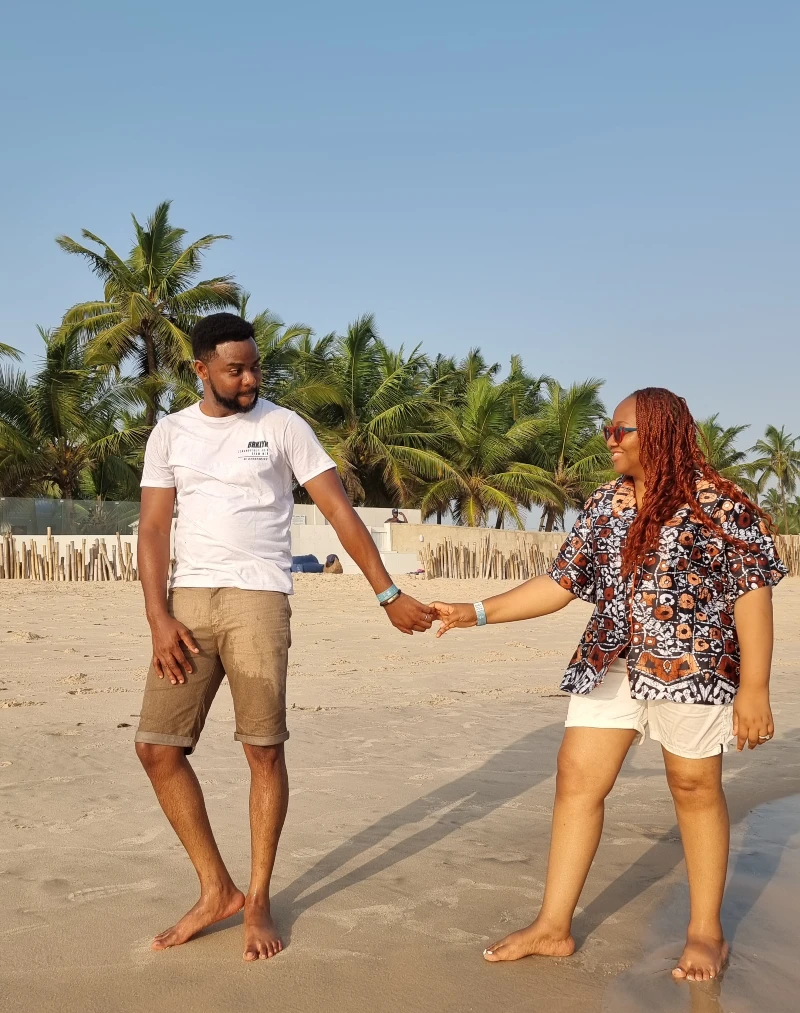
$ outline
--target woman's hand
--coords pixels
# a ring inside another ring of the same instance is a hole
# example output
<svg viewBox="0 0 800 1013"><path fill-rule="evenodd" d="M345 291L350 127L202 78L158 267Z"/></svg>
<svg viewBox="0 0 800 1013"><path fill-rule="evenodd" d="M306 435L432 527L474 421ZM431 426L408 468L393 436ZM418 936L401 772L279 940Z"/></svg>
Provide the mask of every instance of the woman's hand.
<svg viewBox="0 0 800 1013"><path fill-rule="evenodd" d="M474 605L465 603L457 604L452 604L440 602L433 602L430 607L434 610L435 618L439 619L441 624L436 634L437 639L453 628L469 628L477 625L477 617Z"/></svg>
<svg viewBox="0 0 800 1013"><path fill-rule="evenodd" d="M742 751L746 744L751 750L770 740L774 734L774 726L767 688L745 688L740 689L735 699L734 706L733 731L737 739L737 750Z"/></svg>

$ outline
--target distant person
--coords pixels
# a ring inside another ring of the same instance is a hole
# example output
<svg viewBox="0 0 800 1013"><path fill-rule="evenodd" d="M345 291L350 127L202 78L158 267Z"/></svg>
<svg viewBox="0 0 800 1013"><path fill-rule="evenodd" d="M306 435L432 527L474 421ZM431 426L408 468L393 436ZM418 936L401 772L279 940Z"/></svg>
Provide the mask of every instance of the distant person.
<svg viewBox="0 0 800 1013"><path fill-rule="evenodd" d="M646 388L623 400L604 432L619 479L599 488L588 501L547 576L540 576L510 591L474 605L432 603L443 623L436 636L455 628L528 619L555 613L577 597L595 604L594 613L567 670L562 689L572 694L559 756L549 864L541 911L533 923L487 948L485 958L491 961L514 960L531 954L568 956L575 950L571 922L601 837L605 798L612 789L631 744L644 740L645 730L660 743L683 843L689 882L690 916L686 945L672 975L697 982L718 976L728 956L720 916L729 850L729 818L721 781L723 753L735 737L739 750L769 743L774 733L769 684L773 639L772 588L788 572L776 553L763 513L739 488L716 472L698 449L696 425L683 399L662 388Z"/></svg>
<svg viewBox="0 0 800 1013"><path fill-rule="evenodd" d="M202 319L191 332L196 371L204 387L202 402L163 418L149 437L145 457L138 545L138 563L153 646L135 747L165 813L192 861L200 881L200 899L182 919L153 939L154 950L182 944L208 926L244 908L244 959L266 959L283 948L271 916L269 890L275 855L288 804L288 784L283 745L287 738L285 691L290 634L292 475L303 485L371 585L390 622L403 633L423 632L431 626L431 611L394 587L370 534L349 503L333 463L306 422L295 413L258 397L263 374L252 325L238 316L221 312ZM197 744L211 702L227 674L236 715L235 738L241 742L250 768L251 878L246 897L235 885L221 857L210 826L200 785L187 758ZM176 499L175 566L167 594L171 525Z"/></svg>
<svg viewBox="0 0 800 1013"><path fill-rule="evenodd" d="M343 568L338 556L334 554L330 554L326 558L323 568L323 573L338 574L343 574Z"/></svg>
<svg viewBox="0 0 800 1013"><path fill-rule="evenodd" d="M408 523L406 515L396 508L392 508L390 518L386 519L384 523Z"/></svg>

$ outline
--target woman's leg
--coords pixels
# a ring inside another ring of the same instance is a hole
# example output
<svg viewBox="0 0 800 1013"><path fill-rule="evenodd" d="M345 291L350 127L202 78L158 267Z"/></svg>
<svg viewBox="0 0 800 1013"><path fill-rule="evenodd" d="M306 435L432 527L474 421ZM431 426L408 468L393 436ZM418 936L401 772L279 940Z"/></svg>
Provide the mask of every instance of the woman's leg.
<svg viewBox="0 0 800 1013"><path fill-rule="evenodd" d="M675 977L698 981L712 978L719 974L727 957L728 947L724 939L720 918L721 907L726 877L729 848L729 821L726 801L721 783L722 753L702 759L690 759L678 756L663 749L668 782L673 798L684 849L689 884L690 904L690 918L685 949L673 973Z"/></svg>
<svg viewBox="0 0 800 1013"><path fill-rule="evenodd" d="M540 913L533 923L487 948L483 955L490 961L514 960L532 954L559 956L568 956L576 949L571 934L572 918L601 837L604 814L604 800L612 788L629 749L638 734L634 729L567 727L559 753L555 803L545 891Z"/></svg>

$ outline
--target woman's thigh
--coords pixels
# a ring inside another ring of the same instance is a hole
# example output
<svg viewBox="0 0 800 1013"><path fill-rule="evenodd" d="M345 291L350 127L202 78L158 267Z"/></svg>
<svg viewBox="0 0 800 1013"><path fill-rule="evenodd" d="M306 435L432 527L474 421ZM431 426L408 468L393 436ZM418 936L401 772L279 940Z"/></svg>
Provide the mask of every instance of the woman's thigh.
<svg viewBox="0 0 800 1013"><path fill-rule="evenodd" d="M558 757L558 790L575 794L607 795L613 786L629 750L639 734L635 728L566 727Z"/></svg>

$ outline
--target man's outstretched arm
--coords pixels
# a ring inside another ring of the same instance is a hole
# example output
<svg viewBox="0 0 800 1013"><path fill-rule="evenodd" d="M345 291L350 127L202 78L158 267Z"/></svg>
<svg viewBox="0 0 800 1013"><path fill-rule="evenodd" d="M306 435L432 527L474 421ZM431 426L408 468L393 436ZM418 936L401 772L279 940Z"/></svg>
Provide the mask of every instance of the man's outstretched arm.
<svg viewBox="0 0 800 1013"><path fill-rule="evenodd" d="M315 503L336 532L345 550L357 564L376 594L386 591L393 583L382 561L377 548L369 532L349 502L336 470L331 468L307 482L305 488ZM433 618L431 610L410 596L403 594L384 609L393 625L404 633L423 632L430 628Z"/></svg>

